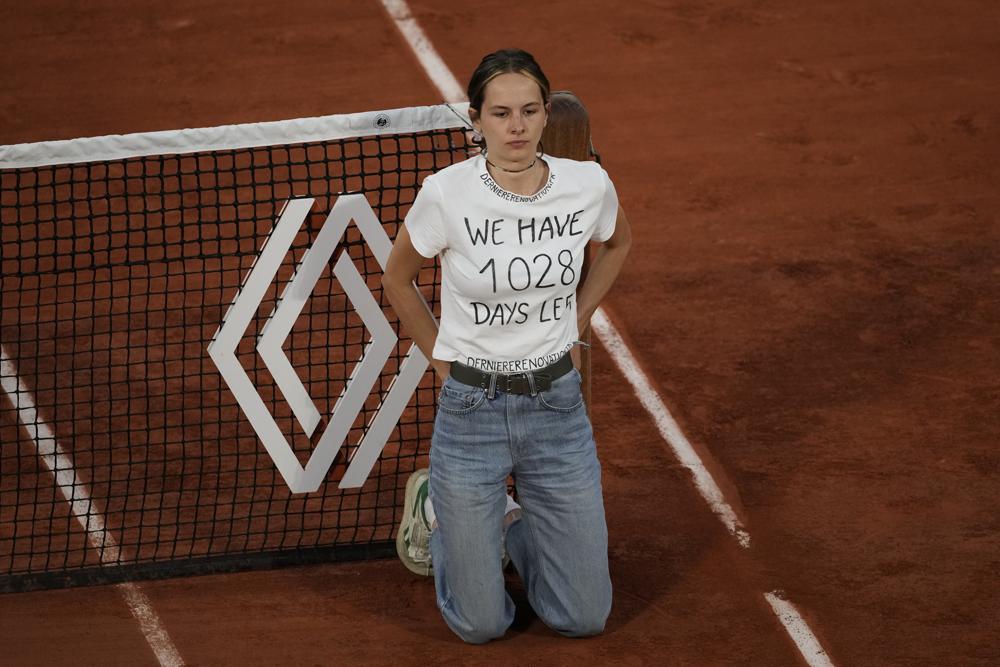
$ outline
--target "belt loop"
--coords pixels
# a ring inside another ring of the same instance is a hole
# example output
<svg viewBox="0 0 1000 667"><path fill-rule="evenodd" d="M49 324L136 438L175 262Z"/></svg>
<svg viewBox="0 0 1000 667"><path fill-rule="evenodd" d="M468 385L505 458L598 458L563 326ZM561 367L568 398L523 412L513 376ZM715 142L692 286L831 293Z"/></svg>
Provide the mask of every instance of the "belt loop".
<svg viewBox="0 0 1000 667"><path fill-rule="evenodd" d="M531 370L524 372L528 382L530 394L533 398L538 394L535 383L533 374Z"/></svg>
<svg viewBox="0 0 1000 667"><path fill-rule="evenodd" d="M489 376L490 377L489 386L487 391L487 395L490 400L492 400L495 398L497 378L497 373L490 373Z"/></svg>

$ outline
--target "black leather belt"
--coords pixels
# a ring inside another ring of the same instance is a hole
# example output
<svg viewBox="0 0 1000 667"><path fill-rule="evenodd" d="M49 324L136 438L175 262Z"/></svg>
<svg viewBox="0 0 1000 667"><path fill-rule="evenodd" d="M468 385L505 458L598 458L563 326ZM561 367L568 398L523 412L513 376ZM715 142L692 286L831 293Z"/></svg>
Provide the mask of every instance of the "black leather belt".
<svg viewBox="0 0 1000 667"><path fill-rule="evenodd" d="M493 389L512 394L526 394L531 393L531 385L529 381L527 372L510 374L494 373L487 372L461 363L457 361L452 361L449 374L457 381L467 385L487 390L491 390L491 379L495 378ZM566 353L554 363L530 372L534 383L535 392L548 390L553 381L574 369L574 365L570 354Z"/></svg>

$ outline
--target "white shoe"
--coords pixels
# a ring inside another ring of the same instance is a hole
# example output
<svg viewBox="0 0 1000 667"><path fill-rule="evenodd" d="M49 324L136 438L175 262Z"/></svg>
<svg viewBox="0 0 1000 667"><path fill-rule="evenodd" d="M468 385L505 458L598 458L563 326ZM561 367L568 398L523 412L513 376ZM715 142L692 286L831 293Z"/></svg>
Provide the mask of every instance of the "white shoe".
<svg viewBox="0 0 1000 667"><path fill-rule="evenodd" d="M425 468L414 471L408 480L404 499L403 516L397 533L396 542L397 553L401 561L410 571L423 576L433 576L433 567L430 550L430 536L436 524L428 494L429 488L429 470ZM508 495L504 518L501 544L502 568L506 568L511 561L505 546L506 533L509 526L521 518L521 507Z"/></svg>
<svg viewBox="0 0 1000 667"><path fill-rule="evenodd" d="M398 557L410 571L423 576L433 576L430 548L430 538L432 530L432 524L426 513L429 482L429 470L425 468L413 472L407 482L403 510L403 516L397 533L396 544Z"/></svg>

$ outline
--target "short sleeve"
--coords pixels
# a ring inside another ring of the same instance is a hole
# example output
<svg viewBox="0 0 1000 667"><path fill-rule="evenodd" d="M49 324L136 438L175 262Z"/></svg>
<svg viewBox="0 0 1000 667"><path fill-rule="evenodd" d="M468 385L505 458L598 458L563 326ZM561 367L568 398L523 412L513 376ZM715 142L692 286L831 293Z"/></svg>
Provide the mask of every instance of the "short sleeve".
<svg viewBox="0 0 1000 667"><path fill-rule="evenodd" d="M604 186L600 211L591 239L602 243L607 240L613 235L616 226L619 204L616 190L607 173L604 169L600 168L602 182Z"/></svg>
<svg viewBox="0 0 1000 667"><path fill-rule="evenodd" d="M440 189L433 181L432 176L428 176L424 181L404 220L404 224L409 234L412 243L416 251L425 258L433 258L447 246L441 202Z"/></svg>

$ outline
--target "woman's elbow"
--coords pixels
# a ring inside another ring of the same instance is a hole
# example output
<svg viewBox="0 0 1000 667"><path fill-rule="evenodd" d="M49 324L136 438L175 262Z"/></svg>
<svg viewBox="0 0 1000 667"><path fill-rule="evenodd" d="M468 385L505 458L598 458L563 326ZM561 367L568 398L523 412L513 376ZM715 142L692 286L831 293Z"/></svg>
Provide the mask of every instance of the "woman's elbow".
<svg viewBox="0 0 1000 667"><path fill-rule="evenodd" d="M408 288L412 289L412 283L415 278L408 279L404 274L388 266L381 276L380 281L382 290L391 304L396 303Z"/></svg>
<svg viewBox="0 0 1000 667"><path fill-rule="evenodd" d="M390 301L391 303L394 299L394 295L398 293L398 282L396 273L386 269L382 274L380 280L380 286L383 292Z"/></svg>

